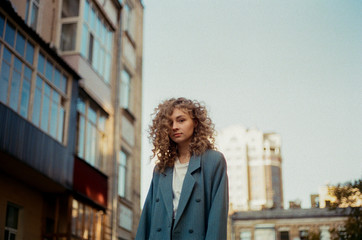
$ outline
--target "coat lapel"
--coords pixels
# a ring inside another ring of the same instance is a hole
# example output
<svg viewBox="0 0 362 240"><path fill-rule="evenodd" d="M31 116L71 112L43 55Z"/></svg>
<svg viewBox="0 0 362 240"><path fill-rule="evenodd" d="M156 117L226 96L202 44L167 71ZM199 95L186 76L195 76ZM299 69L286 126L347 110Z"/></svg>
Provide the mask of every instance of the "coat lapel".
<svg viewBox="0 0 362 240"><path fill-rule="evenodd" d="M167 210L168 218L170 222L171 222L173 214L173 195L172 186L173 172L173 168L166 168L160 179L160 188L163 200L164 203Z"/></svg>
<svg viewBox="0 0 362 240"><path fill-rule="evenodd" d="M200 169L200 164L201 156L195 156L193 155L190 160L188 169L182 186L181 197L179 201L174 227L176 226L187 204L190 197L196 181L195 180L193 174L199 167Z"/></svg>

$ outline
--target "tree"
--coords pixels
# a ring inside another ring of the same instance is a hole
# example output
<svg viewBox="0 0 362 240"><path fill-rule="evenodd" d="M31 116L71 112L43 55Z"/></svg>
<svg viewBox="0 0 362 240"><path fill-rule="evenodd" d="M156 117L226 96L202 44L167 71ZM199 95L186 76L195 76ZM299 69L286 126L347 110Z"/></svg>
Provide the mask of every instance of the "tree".
<svg viewBox="0 0 362 240"><path fill-rule="evenodd" d="M344 184L338 184L333 190L333 194L337 200L332 203L330 209L342 208L346 211L348 211L348 218L345 222L344 229L343 231L338 231L338 229L331 229L331 236L333 240L362 240L362 208L361 204L362 200L362 178L353 182L349 182Z"/></svg>
<svg viewBox="0 0 362 240"><path fill-rule="evenodd" d="M310 232L308 235L308 240L320 240L321 238L321 232L319 231L315 231L317 232Z"/></svg>

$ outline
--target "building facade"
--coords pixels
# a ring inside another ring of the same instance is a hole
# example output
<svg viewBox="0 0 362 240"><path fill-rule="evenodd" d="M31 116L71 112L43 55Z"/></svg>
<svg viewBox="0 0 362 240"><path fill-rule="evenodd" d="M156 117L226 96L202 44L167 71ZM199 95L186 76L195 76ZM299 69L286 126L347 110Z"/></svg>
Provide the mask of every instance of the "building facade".
<svg viewBox="0 0 362 240"><path fill-rule="evenodd" d="M219 132L216 140L218 148L225 155L228 165L230 209L238 211L260 210L266 208L283 208L282 166L281 147L281 138L279 134L273 133L265 133L255 128L247 129L242 126L238 125L223 129Z"/></svg>
<svg viewBox="0 0 362 240"><path fill-rule="evenodd" d="M38 0L1 0L0 17L0 224L0 239L117 239L134 239L140 212L141 106L142 78L143 4L138 0L120 1L114 0L56 0L52 1Z"/></svg>
<svg viewBox="0 0 362 240"><path fill-rule="evenodd" d="M343 209L330 210L328 209L310 208L312 209L275 209L258 211L240 212L236 212L231 217L228 238L230 240L305 240L309 239L313 236L317 236L313 239L330 240L331 238L331 230L343 231L345 222L348 216L348 212Z"/></svg>

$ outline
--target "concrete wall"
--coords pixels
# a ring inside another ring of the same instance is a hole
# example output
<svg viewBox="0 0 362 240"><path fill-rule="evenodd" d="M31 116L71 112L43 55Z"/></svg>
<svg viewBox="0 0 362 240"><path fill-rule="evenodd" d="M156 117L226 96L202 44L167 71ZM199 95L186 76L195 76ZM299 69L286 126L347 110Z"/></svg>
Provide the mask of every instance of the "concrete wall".
<svg viewBox="0 0 362 240"><path fill-rule="evenodd" d="M16 239L31 240L37 239L41 239L41 226L42 212L43 198L41 192L29 187L23 183L13 179L9 177L2 172L0 172L0 187L1 191L0 198L0 240L2 240L4 236L4 231L3 226L5 226L6 210L8 202L16 205L20 207L19 220L18 227L18 234Z"/></svg>

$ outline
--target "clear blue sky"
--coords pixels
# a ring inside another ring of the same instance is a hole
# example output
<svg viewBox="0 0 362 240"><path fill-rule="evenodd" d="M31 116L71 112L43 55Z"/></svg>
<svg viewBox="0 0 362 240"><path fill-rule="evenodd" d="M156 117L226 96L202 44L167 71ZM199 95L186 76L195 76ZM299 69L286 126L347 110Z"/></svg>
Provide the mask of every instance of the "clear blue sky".
<svg viewBox="0 0 362 240"><path fill-rule="evenodd" d="M151 113L158 103L166 98L182 96L203 101L208 108L217 130L233 124L241 124L248 128L256 127L265 132L276 132L281 134L282 142L284 199L286 204L289 200L301 199L303 207L310 207L309 195L318 192L319 186L328 183L334 184L362 178L362 1L308 0L291 1L199 0L172 1L168 0L145 0L144 25L143 96L142 194L140 198L144 199L149 186L153 166L148 164L151 148L146 136Z"/></svg>

